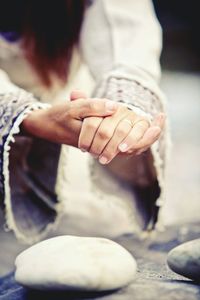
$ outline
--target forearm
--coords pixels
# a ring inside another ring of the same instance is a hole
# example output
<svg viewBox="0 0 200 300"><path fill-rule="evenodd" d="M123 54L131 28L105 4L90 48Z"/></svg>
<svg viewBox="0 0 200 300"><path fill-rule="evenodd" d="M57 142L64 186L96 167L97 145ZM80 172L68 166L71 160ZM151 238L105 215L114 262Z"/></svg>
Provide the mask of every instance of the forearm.
<svg viewBox="0 0 200 300"><path fill-rule="evenodd" d="M20 135L26 136L29 137L35 137L45 139L49 140L48 139L48 135L47 133L50 129L48 117L47 118L48 113L47 111L50 106L48 106L45 108L31 111L26 117L25 117L20 126ZM45 109L45 113L44 111Z"/></svg>

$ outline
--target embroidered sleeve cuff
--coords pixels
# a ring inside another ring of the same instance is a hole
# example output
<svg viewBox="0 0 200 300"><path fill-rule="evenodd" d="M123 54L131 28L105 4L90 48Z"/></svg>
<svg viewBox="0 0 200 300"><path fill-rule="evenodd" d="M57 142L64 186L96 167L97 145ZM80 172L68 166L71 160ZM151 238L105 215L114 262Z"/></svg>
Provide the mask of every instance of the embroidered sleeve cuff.
<svg viewBox="0 0 200 300"><path fill-rule="evenodd" d="M165 110L164 109L160 100L155 93L148 89L144 87L138 82L130 79L124 78L119 78L111 76L104 81L97 88L94 93L96 97L100 97L107 98L111 100L123 103L130 109L134 111L138 114L146 117L151 120L160 112Z"/></svg>
<svg viewBox="0 0 200 300"><path fill-rule="evenodd" d="M0 94L0 203L3 208L5 212L8 227L12 229L16 232L15 228L11 202L10 178L9 169L10 144L15 141L15 135L20 132L20 125L24 119L32 110L48 108L50 106L47 104L43 104L37 101L32 95L20 89L16 92L12 93Z"/></svg>

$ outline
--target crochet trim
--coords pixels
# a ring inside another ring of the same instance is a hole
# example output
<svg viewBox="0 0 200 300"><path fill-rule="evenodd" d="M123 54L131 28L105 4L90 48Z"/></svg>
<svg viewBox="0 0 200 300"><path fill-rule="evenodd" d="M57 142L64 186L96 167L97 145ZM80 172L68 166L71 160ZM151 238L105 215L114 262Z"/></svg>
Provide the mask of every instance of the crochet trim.
<svg viewBox="0 0 200 300"><path fill-rule="evenodd" d="M28 237L23 234L18 228L15 221L13 211L12 209L11 194L9 182L9 156L11 147L10 143L15 141L14 135L18 134L20 131L20 125L22 122L31 111L42 108L47 108L47 104L34 103L28 107L18 116L13 125L11 129L4 145L3 154L3 166L4 186L4 190L5 198L4 202L5 206L5 216L6 220L5 229L7 231L13 230L17 238L21 240L23 243L30 244L34 243L45 237L48 232L57 225L59 220L62 215L58 213L62 210L60 203L56 204L55 208L57 213L57 217L56 217L55 221L47 225L46 229L41 233L36 236L32 237Z"/></svg>

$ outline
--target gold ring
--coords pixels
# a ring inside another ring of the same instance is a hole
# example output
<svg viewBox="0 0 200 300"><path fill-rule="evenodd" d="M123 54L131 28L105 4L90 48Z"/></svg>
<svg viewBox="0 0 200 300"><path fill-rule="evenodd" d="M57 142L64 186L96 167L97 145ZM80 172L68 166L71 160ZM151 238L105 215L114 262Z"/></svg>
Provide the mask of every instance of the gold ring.
<svg viewBox="0 0 200 300"><path fill-rule="evenodd" d="M143 121L143 122L147 121L146 122L150 128L151 124L151 122L147 119L137 119L135 120L137 121L133 122L133 126L131 127L133 127L138 123Z"/></svg>

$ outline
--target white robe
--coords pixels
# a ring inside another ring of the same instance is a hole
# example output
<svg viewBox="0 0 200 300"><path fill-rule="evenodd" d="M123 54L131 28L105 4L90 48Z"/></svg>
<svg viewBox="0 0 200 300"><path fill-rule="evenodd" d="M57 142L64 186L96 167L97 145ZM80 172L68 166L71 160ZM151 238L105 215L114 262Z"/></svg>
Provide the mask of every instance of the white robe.
<svg viewBox="0 0 200 300"><path fill-rule="evenodd" d="M72 59L70 76L65 88L61 88L55 77L54 86L49 91L40 83L39 79L23 56L20 46L20 42L12 44L0 38L0 93L5 93L16 90L20 87L31 93L42 102L51 104L69 100L70 91L77 88L83 90L89 95L94 94L99 97L105 94L106 84L111 77L136 82L149 91L149 100L154 93L163 107L165 101L162 93L159 88L160 70L159 60L162 44L162 32L150 0L126 0L122 1L106 0L96 0L86 11L82 27L79 47L75 51ZM62 225L58 232L91 235L114 236L139 231L136 215L137 215L132 188L117 179L103 167L93 162L93 158L87 153L83 153L77 149L63 145L60 157L56 187L58 199L63 206L59 210L63 212ZM161 190L160 196L157 200L157 205L161 207L164 197L164 174L167 145L167 129L164 135L165 150L157 141L152 148L159 183ZM11 223L10 207L7 211L7 222L9 227L14 230L19 238L25 239L16 229L15 224ZM143 90L135 97L143 97ZM134 102L130 91L130 102ZM109 92L112 99L112 88ZM145 96L147 100L148 107L148 96Z"/></svg>

